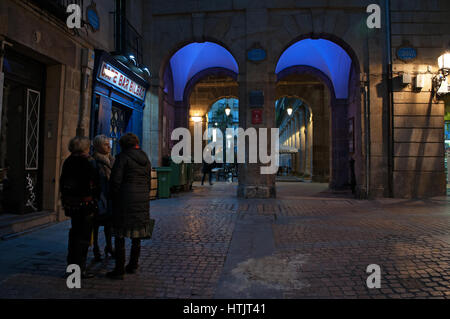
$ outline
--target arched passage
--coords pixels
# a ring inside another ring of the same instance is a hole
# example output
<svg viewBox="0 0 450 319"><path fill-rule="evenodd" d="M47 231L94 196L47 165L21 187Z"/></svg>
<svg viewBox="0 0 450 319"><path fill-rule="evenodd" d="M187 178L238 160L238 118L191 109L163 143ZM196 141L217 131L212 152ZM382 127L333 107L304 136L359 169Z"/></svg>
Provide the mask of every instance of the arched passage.
<svg viewBox="0 0 450 319"><path fill-rule="evenodd" d="M355 184L363 185L361 134L355 133L361 130L360 115L360 96L358 99L359 90L354 89L359 86L359 77L357 64L343 47L334 42L327 39L310 39L306 38L292 44L281 54L276 66L277 84L277 97L286 96L296 97L310 101L310 106L314 115L314 142L321 144L313 152L313 163L320 163L321 171L319 180L324 181L328 179L330 188L335 189L342 189ZM324 165L329 165L329 178L328 173ZM355 165L351 164L351 159L355 160ZM324 160L329 158L329 164ZM317 164L313 168L312 174L315 175L314 168Z"/></svg>
<svg viewBox="0 0 450 319"><path fill-rule="evenodd" d="M208 42L194 42L186 44L175 52L166 63L163 73L160 96L162 134L160 138L161 142L162 157L169 156L173 143L170 139L170 135L173 129L179 127L193 128L192 117L204 118L212 101L224 96L237 96L237 83L238 65L235 58L226 48L218 43ZM203 130L205 127L205 122L203 122Z"/></svg>

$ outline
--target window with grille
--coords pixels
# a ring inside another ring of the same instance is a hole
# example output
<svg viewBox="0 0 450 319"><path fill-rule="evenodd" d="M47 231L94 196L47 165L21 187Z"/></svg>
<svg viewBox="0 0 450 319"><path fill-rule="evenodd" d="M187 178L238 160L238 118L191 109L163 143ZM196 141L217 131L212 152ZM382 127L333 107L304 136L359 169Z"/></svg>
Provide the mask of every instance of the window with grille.
<svg viewBox="0 0 450 319"><path fill-rule="evenodd" d="M40 101L40 92L29 89L27 91L26 125L25 164L25 170L38 170L38 163L39 135L39 123Z"/></svg>
<svg viewBox="0 0 450 319"><path fill-rule="evenodd" d="M110 132L110 137L112 141L112 152L111 150L113 156L117 155L120 151L119 140L121 136L125 133L127 128L130 115L128 110L113 105L111 109Z"/></svg>

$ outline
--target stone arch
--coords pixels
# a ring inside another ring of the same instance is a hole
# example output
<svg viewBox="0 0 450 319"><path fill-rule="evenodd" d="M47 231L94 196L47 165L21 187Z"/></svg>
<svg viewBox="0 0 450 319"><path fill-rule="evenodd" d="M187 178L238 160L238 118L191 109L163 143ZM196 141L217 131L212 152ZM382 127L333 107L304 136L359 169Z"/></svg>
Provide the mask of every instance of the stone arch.
<svg viewBox="0 0 450 319"><path fill-rule="evenodd" d="M180 42L170 50L168 54L164 57L160 66L159 75L159 86L158 90L159 102L158 106L159 110L159 125L162 129L162 138L160 137L160 147L162 154L167 155L172 144L168 139L171 129L178 127L189 127L189 96L191 90L200 79L210 73L223 74L229 75L235 80L239 69L239 65L236 58L230 50L227 45L215 39L206 39L202 42L196 42L192 39ZM171 60L179 51L182 56L177 56L175 64L182 67L172 69ZM166 80L172 80L172 88L168 90ZM215 63L213 59L222 59L221 63ZM213 54L208 54L203 50L212 50ZM181 80L176 76L182 74ZM223 67L212 67L217 65L222 66L223 63ZM194 60L189 58L194 56ZM177 75L176 72L182 72Z"/></svg>
<svg viewBox="0 0 450 319"><path fill-rule="evenodd" d="M189 37L184 40L180 41L170 49L166 55L162 57L159 64L160 66L158 71L160 82L160 87L164 87L163 77L167 67L169 64L170 60L174 54L187 45L194 43L198 43L209 42L214 43L221 46L231 54L238 65L238 69L240 69L240 61L235 53L231 50L231 46L227 44L219 39L211 37L204 37L204 41L200 42L196 41L193 37Z"/></svg>
<svg viewBox="0 0 450 319"><path fill-rule="evenodd" d="M304 101L312 115L312 121L307 127L309 136L304 138L310 138L309 142L312 146L312 150L304 150L310 152L311 161L307 170L304 164L304 172L311 174L312 180L316 182L330 182L331 163L330 156L330 111L334 99L334 91L330 81L326 75L315 69L305 66L296 66L285 70L278 78L276 90L275 100L285 97L291 97ZM288 83L295 76L304 81L309 81L304 84L284 85L279 83L284 79L288 78Z"/></svg>
<svg viewBox="0 0 450 319"><path fill-rule="evenodd" d="M342 50L346 53L340 53L344 58L347 54L346 70L342 70L338 68L330 71L326 68L328 64L322 62L328 72L327 74L320 67L320 62L314 61L315 57L309 58L315 62L310 65L302 65L302 60L299 58L299 64L295 66L295 55L287 64L286 68L279 70L275 70L277 77L277 84L282 79L294 74L306 74L314 77L324 84L330 94L329 105L331 109L331 173L330 188L338 189L347 187L350 182L350 167L349 163L350 157L348 130L349 113L353 114L353 120L357 129L361 130L360 95L359 100L354 98L358 91L354 89L359 86L359 80L356 84L351 82L359 79L359 75L360 69L357 57L352 48L339 38L333 35L323 34L313 39L317 40L322 39L329 41L318 42L305 42L311 38L311 35L303 35L294 39L287 44L284 50L278 54L277 68L281 58L285 57L285 52L300 43L319 44L325 43L333 48L337 46L338 50ZM357 166L360 170L363 166L362 155L362 140L354 146L359 150L356 151L359 162ZM331 53L324 49L318 48L323 60L328 63L327 58ZM301 94L295 94L298 96L312 94L304 90ZM333 77L332 71L342 72ZM360 131L357 131L357 136L361 136ZM322 140L326 141L326 136L323 136ZM351 61L347 61L349 56ZM336 93L336 89L341 90ZM324 153L320 158L324 158ZM360 179L359 184L363 183ZM350 113L348 109L352 109Z"/></svg>
<svg viewBox="0 0 450 319"><path fill-rule="evenodd" d="M348 54L352 61L352 66L357 74L360 74L362 69L360 60L353 47L340 37L334 34L322 32L317 34L315 33L305 33L293 38L282 47L277 56L274 56L274 60L272 61L274 73L276 66L282 55L286 50L294 44L303 40L308 39L322 39L330 41L338 45Z"/></svg>

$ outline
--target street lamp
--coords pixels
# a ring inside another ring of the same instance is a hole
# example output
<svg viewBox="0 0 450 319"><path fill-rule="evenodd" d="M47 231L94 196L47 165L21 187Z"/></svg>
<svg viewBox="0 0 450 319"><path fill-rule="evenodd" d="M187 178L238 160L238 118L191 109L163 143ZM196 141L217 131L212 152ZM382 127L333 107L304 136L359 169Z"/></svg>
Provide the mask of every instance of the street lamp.
<svg viewBox="0 0 450 319"><path fill-rule="evenodd" d="M291 106L290 105L287 109L287 112L289 116L291 116L293 112L293 110Z"/></svg>
<svg viewBox="0 0 450 319"><path fill-rule="evenodd" d="M137 66L137 62L136 58L133 54L129 54L128 57L134 64L136 66Z"/></svg>
<svg viewBox="0 0 450 319"><path fill-rule="evenodd" d="M198 116L192 116L191 118L193 122L198 123L202 121L202 117Z"/></svg>
<svg viewBox="0 0 450 319"><path fill-rule="evenodd" d="M449 75L450 71L450 52L446 52L438 58L439 69L446 78Z"/></svg>

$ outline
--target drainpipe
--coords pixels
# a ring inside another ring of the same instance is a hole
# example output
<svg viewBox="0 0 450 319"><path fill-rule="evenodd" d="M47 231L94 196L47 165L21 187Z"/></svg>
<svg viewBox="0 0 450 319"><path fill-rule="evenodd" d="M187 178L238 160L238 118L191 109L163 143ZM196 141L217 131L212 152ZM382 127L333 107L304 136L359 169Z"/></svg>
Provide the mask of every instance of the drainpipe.
<svg viewBox="0 0 450 319"><path fill-rule="evenodd" d="M85 123L84 118L86 111L89 99L88 93L89 81L94 65L94 53L92 49L82 48L81 71L81 78L80 97L80 101L79 114L76 132L76 136L86 136L85 127Z"/></svg>
<svg viewBox="0 0 450 319"><path fill-rule="evenodd" d="M2 110L4 82L3 64L6 46L12 46L12 44L6 41L2 40L0 42L0 91L0 132L1 134L2 124Z"/></svg>
<svg viewBox="0 0 450 319"><path fill-rule="evenodd" d="M389 197L393 197L393 172L394 146L394 125L393 102L393 98L392 75L393 71L392 66L391 31L390 1L391 0L385 0L386 20L386 46L387 50L386 54L387 62L386 60L387 70L386 74L387 78L388 98L387 116L388 120L388 185Z"/></svg>
<svg viewBox="0 0 450 319"><path fill-rule="evenodd" d="M365 68L366 72L363 77L364 91L364 98L365 130L365 155L366 186L366 199L369 199L370 195L370 180L371 164L370 160L371 152L371 142L370 119L370 61L369 38L369 31L367 31L366 35L366 46L367 50L366 55L366 63Z"/></svg>
<svg viewBox="0 0 450 319"><path fill-rule="evenodd" d="M370 194L369 190L370 186L370 149L371 145L370 130L370 101L369 97L370 93L369 83L369 76L367 73L367 79L364 79L364 98L365 120L365 127L366 133L365 135L366 139L365 143L366 147L366 198L368 199Z"/></svg>

